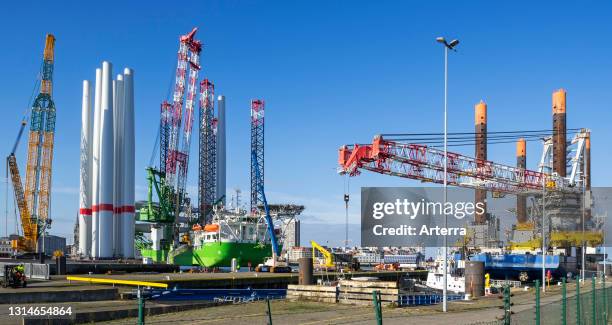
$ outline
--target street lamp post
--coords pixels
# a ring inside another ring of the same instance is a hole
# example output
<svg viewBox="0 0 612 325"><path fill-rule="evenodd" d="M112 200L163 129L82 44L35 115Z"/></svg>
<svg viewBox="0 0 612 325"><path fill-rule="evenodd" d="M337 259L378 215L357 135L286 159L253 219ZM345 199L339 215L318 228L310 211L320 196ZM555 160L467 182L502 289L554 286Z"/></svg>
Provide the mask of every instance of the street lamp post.
<svg viewBox="0 0 612 325"><path fill-rule="evenodd" d="M444 37L437 37L436 41L444 45L444 172L443 170L444 178L443 183L444 193L443 206L445 206L447 201L447 101L448 79L448 50L453 50L459 43L459 41L455 39L448 43ZM443 277L443 312L447 312L447 286L448 264L448 239L446 233L443 237L444 241L443 252L444 257L443 264L443 268L444 272ZM446 229L448 225L447 215L443 211L444 217L444 226Z"/></svg>
<svg viewBox="0 0 612 325"><path fill-rule="evenodd" d="M546 192L546 177L542 177L543 179L542 205L542 226L541 224L542 230L542 291L546 293L546 271L545 267L546 263L546 250L547 252L546 243L546 231L545 227L546 217L545 198Z"/></svg>
<svg viewBox="0 0 612 325"><path fill-rule="evenodd" d="M582 186L582 212L581 216L582 234L582 247L581 252L582 250L581 262L582 280L584 283L585 279L585 258L586 252L585 229L585 209L586 191L585 182L583 179ZM604 272L605 270L605 263L604 265Z"/></svg>

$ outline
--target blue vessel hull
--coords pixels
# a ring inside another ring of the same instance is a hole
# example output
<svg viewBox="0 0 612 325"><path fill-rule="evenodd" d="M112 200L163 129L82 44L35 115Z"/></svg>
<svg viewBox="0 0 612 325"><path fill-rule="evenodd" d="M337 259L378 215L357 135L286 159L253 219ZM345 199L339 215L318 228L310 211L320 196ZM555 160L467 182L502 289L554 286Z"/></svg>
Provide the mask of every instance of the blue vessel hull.
<svg viewBox="0 0 612 325"><path fill-rule="evenodd" d="M485 265L485 272L489 273L492 279L498 279L517 280L524 279L527 275L527 281L541 278L542 274L543 260L542 255L522 254L510 254L496 255L485 253L481 253L469 257L470 261L482 261ZM546 255L544 265L546 272L550 271L552 276L556 278L565 276L566 270L561 267L561 256L557 255Z"/></svg>

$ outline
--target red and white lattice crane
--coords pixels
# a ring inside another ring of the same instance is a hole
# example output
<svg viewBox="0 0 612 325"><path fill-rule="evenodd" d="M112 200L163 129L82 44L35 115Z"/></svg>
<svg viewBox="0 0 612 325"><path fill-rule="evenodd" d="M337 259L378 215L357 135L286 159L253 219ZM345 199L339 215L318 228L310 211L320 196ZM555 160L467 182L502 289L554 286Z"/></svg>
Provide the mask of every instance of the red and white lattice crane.
<svg viewBox="0 0 612 325"><path fill-rule="evenodd" d="M412 144L386 140L381 136L376 136L371 144L344 146L339 149L339 173L347 173L351 176L357 176L363 169L378 173L434 183L443 183L444 177L444 151L418 144ZM541 193L545 184L549 190L570 191L576 190L563 178L558 176L500 164L485 160L481 160L451 152L447 152L447 181L449 185L515 194L520 193Z"/></svg>
<svg viewBox="0 0 612 325"><path fill-rule="evenodd" d="M185 188L189 157L189 152L192 130L198 74L201 67L199 62L202 43L194 38L198 28L194 28L191 32L185 35L181 36L178 54L178 59L172 105L171 110L169 134L165 171L166 181L168 185L175 189L175 193L181 198L185 193ZM185 122L182 131L182 142L179 144L179 134L181 129L183 110L183 103L185 103Z"/></svg>

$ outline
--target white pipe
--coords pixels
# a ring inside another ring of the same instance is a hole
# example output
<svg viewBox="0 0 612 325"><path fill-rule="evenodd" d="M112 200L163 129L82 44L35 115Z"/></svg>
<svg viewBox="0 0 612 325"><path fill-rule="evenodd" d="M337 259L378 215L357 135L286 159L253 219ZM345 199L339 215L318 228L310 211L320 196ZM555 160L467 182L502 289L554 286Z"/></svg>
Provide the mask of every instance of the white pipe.
<svg viewBox="0 0 612 325"><path fill-rule="evenodd" d="M123 158L122 162L123 172L122 182L123 186L122 193L123 198L122 207L122 218L123 256L127 258L134 258L135 214L134 206L135 196L135 153L134 108L134 74L133 70L129 68L124 68L124 90L123 123L122 139L123 139Z"/></svg>
<svg viewBox="0 0 612 325"><path fill-rule="evenodd" d="M91 197L92 193L91 182L91 174L92 132L91 128L92 122L90 92L90 84L88 80L83 80L82 113L81 144L80 149L80 178L79 225L79 256L86 257L90 255L91 243L90 235L91 233L91 223L92 219L91 206L92 202Z"/></svg>
<svg viewBox="0 0 612 325"><path fill-rule="evenodd" d="M113 255L113 245L112 241L113 237L113 211L114 213L113 199L114 139L112 81L112 64L104 60L102 71L102 89L101 104L102 114L100 152L100 181L99 185L100 189L99 202L99 227L98 231L99 241L99 258L111 258Z"/></svg>
<svg viewBox="0 0 612 325"><path fill-rule="evenodd" d="M216 186L217 199L218 199L226 195L226 128L225 105L225 96L221 95L218 98L218 113L217 136L217 142L216 146L217 150L216 156L217 158L216 165L217 163L216 169L217 173ZM226 206L226 199L222 198L223 206Z"/></svg>
<svg viewBox="0 0 612 325"><path fill-rule="evenodd" d="M113 114L114 136L114 192L113 200L114 204L113 225L113 248L114 256L123 256L122 235L122 214L123 198L122 193L123 191L122 184L124 173L122 164L123 150L124 146L122 134L123 132L123 118L124 84L122 75L118 74L115 81L113 81L114 89L113 96L114 107Z"/></svg>
<svg viewBox="0 0 612 325"><path fill-rule="evenodd" d="M96 258L99 256L99 209L99 194L100 172L100 150L101 108L100 104L101 98L102 86L101 84L102 72L99 67L96 71L95 98L94 99L94 122L93 129L92 154L92 210L91 257Z"/></svg>

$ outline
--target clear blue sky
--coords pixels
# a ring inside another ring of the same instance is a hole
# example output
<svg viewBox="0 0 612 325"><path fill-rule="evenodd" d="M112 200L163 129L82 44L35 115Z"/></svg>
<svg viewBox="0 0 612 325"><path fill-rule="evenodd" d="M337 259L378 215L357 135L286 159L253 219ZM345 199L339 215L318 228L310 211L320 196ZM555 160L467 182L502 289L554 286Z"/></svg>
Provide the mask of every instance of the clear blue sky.
<svg viewBox="0 0 612 325"><path fill-rule="evenodd" d="M610 44L612 4L604 2L509 2L475 1L464 2L370 1L209 1L155 2L101 1L31 2L6 2L0 12L0 60L1 154L9 154L40 65L45 32L57 35L54 96L57 108L57 125L52 200L53 234L71 234L78 206L81 80L94 78L94 70L102 60L112 61L116 72L125 65L135 69L137 199L144 199L145 167L149 160L157 130L160 101L166 97L175 64L179 35L199 26L198 38L204 42L201 76L214 80L218 94L227 95L228 135L228 189L242 187L244 200L248 200L249 154L249 99L259 97L266 99L266 187L269 201L306 204L305 223L343 223L343 178L335 174L338 147L343 144L368 141L377 133L404 132L441 132L442 120L443 55L441 47L433 41L437 35L461 39L460 49L450 57L449 131L473 131L473 105L483 98L489 105L489 131L545 129L551 128L551 93L558 88L568 89L568 127L589 127L593 131L593 186L610 186L612 152L610 148L612 113ZM351 181L352 202L351 223L359 223L359 186L396 186L417 184L386 176L365 174ZM514 144L490 146L489 159L514 165ZM197 137L192 143L192 162L188 184L195 198L197 179ZM533 169L542 150L539 143L528 144L528 165ZM26 153L24 140L17 155L23 169ZM2 185L1 217L0 229L4 229L4 189ZM463 147L460 151L471 156L474 149ZM314 234L302 234L305 240Z"/></svg>

